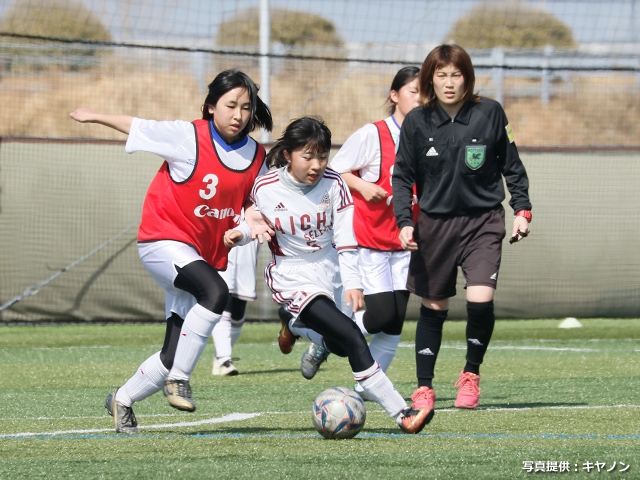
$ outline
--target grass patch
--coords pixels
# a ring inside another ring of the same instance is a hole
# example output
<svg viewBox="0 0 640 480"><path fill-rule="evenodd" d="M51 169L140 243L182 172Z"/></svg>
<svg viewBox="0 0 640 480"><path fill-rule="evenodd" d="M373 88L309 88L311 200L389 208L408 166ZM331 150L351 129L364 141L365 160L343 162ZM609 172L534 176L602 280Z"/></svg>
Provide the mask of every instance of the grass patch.
<svg viewBox="0 0 640 480"><path fill-rule="evenodd" d="M275 343L277 324L247 324L234 353L240 376L225 378L210 376L212 347L208 346L191 379L198 410L191 414L173 410L160 393L134 405L142 432L132 436L116 434L103 406L105 394L125 381L146 357L159 349L163 336L163 325L87 325L0 327L0 367L5 383L0 395L0 478L350 478L397 478L464 479L527 478L523 461L552 465L563 463L571 468L564 476L587 478L599 473L583 469L590 463L605 463L618 478L640 478L639 434L640 430L640 320L583 319L583 329L557 329L559 320L499 321L482 370L482 404L475 412L454 409L455 390L453 384L464 362L464 321L445 324L445 336L433 383L438 395L435 418L420 435L405 436L377 404L367 403L367 425L355 439L341 441L324 440L312 429L311 402L322 389L336 385L353 386L353 380L346 359L331 356L311 382L300 375L299 360L307 344L299 341L291 355L281 355ZM387 374L407 399L416 386L413 341L416 323L408 321L399 351ZM622 463L631 467L621 474Z"/></svg>

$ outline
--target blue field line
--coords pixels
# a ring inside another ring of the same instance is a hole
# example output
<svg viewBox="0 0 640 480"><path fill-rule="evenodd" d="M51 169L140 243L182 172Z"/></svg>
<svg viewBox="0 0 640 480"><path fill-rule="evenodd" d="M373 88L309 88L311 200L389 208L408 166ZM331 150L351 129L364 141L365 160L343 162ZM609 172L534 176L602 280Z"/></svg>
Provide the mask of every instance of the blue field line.
<svg viewBox="0 0 640 480"><path fill-rule="evenodd" d="M26 436L16 435L8 436L0 435L0 440L6 440L10 439L24 441L25 439L44 440L56 439L60 440L79 439L121 439L125 440L171 438L186 438L190 437L206 439L227 438L321 438L317 433L300 434L238 433L199 433L191 434L187 433L181 434L172 433L168 434L152 434L142 433L131 435L113 434L62 434L24 435ZM494 439L532 439L555 440L640 440L640 435L636 434L629 435L575 434L502 434L498 433L488 434L475 434L447 433L410 435L399 433L361 433L356 438L415 438L419 437L428 438Z"/></svg>

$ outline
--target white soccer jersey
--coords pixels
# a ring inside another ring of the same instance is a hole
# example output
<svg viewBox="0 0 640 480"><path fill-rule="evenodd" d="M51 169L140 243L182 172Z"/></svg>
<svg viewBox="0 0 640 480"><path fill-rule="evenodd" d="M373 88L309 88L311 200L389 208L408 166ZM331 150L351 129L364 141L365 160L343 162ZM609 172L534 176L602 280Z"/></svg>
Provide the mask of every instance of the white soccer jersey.
<svg viewBox="0 0 640 480"><path fill-rule="evenodd" d="M283 167L256 178L250 197L255 206L270 223L276 232L275 238L270 242L270 248L275 256L295 257L313 253L324 249L335 248L340 254L340 270L343 284L345 289L361 288L357 264L357 244L353 230L353 202L348 188L338 173L330 169L326 170L323 176L316 185L308 185L296 182L290 174Z"/></svg>
<svg viewBox="0 0 640 480"><path fill-rule="evenodd" d="M380 165L381 161L380 146L380 139L377 128L373 123L369 123L360 128L349 137L342 146L331 161L331 168L340 173L350 173L358 171L361 178L366 181L371 182L376 182L380 177ZM400 129L393 116L389 116L385 120L395 144L397 147L400 134Z"/></svg>
<svg viewBox="0 0 640 480"><path fill-rule="evenodd" d="M156 154L166 160L169 166L169 172L173 180L179 183L188 179L193 172L195 166L196 150L196 132L193 123L179 120L173 121L157 121L134 118L130 130L125 149L127 153L142 151ZM232 170L241 171L247 169L256 155L257 142L248 136L230 145L225 142L214 128L212 136L216 152L222 163ZM266 162L261 169L260 174L267 173Z"/></svg>

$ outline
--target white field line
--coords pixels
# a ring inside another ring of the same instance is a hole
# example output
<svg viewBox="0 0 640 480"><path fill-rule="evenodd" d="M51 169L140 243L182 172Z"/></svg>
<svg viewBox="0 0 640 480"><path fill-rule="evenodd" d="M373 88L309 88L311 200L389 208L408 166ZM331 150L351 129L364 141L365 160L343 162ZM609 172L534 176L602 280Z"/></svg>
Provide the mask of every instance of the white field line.
<svg viewBox="0 0 640 480"><path fill-rule="evenodd" d="M109 349L115 347L108 345L103 345L101 346L78 346L56 347L34 347L30 349L33 350L44 351L51 350L80 350L84 349L88 350L97 349Z"/></svg>
<svg viewBox="0 0 640 480"><path fill-rule="evenodd" d="M640 408L640 405L626 404L619 404L617 405L587 406L588 405L560 406L523 407L512 408L506 407L498 407L494 408L490 407L486 408L480 408L475 411L479 412L514 412L536 410L542 410L546 409L553 410L598 410L607 409L630 408ZM436 409L437 413L444 412L460 412L463 410L456 408L450 408L448 409Z"/></svg>
<svg viewBox="0 0 640 480"><path fill-rule="evenodd" d="M198 426L210 424L226 423L230 422L241 421L264 415L274 415L307 414L311 412L303 411L305 412L269 412L247 413L234 413L217 418L212 418L189 422L182 422L159 424L144 426L139 426L139 430L147 430L169 428ZM505 408L503 407L495 408L484 408L476 410L479 412L513 412L533 410L594 410L628 408L640 408L640 405L628 404L621 404L617 405L587 406L557 406ZM109 432L113 432L113 427L109 428L76 430L66 430L43 432L27 432L7 434L0 434L0 440L12 438L66 435L74 434L78 435ZM458 414L462 410L454 408L437 409L437 414L446 413L453 413ZM386 413L380 409L366 412L373 414L382 414L386 415ZM74 419L91 418L96 417L73 417ZM144 419L144 415L139 417Z"/></svg>
<svg viewBox="0 0 640 480"><path fill-rule="evenodd" d="M531 346L501 346L492 344L489 348L493 350L513 350L517 351L522 350L549 351L559 351L582 352L599 352L599 349L585 348L559 347ZM445 349L466 350L467 348L466 344L461 343L457 344L449 344L443 343L440 349ZM409 348L414 348L414 344L412 343L401 342L398 347Z"/></svg>
<svg viewBox="0 0 640 480"><path fill-rule="evenodd" d="M262 415L262 413L253 413L247 414L237 413L233 413L219 418L212 418L190 422L182 422L162 424L158 424L146 426L139 426L139 429L143 430L182 427L187 427L204 425L209 424L223 423L246 420L252 418ZM49 436L75 434L83 434L107 432L112 432L113 428L105 429L70 430L46 432L27 432L11 434L0 434L0 439L6 438L19 437Z"/></svg>

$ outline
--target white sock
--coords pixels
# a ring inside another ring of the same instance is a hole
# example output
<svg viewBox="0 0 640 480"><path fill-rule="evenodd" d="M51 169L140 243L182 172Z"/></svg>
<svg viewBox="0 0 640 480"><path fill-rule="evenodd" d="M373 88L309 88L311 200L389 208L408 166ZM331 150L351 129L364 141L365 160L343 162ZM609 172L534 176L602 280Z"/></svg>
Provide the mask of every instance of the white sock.
<svg viewBox="0 0 640 480"><path fill-rule="evenodd" d="M231 313L227 311L224 311L218 323L217 322L212 331L212 336L215 349L215 355L219 362L221 364L230 359L232 354L232 324Z"/></svg>
<svg viewBox="0 0 640 480"><path fill-rule="evenodd" d="M118 389L116 396L116 401L130 408L134 402L138 402L148 397L162 389L168 370L162 363L160 359L160 351L151 356L140 365L136 372L123 386Z"/></svg>
<svg viewBox="0 0 640 480"><path fill-rule="evenodd" d="M212 312L197 303L187 314L181 330L173 366L166 379L188 381L196 365L199 358L207 344L209 338L215 325L220 320L221 315Z"/></svg>
<svg viewBox="0 0 640 480"><path fill-rule="evenodd" d="M292 333L296 336L304 338L318 345L324 345L322 335L307 327L302 326L302 323L297 321L292 324L290 322L289 327Z"/></svg>
<svg viewBox="0 0 640 480"><path fill-rule="evenodd" d="M379 363L382 370L386 372L396 353L401 337L401 335L390 335L380 332L379 333L373 334L369 343L369 349L374 359Z"/></svg>
<svg viewBox="0 0 640 480"><path fill-rule="evenodd" d="M230 334L231 338L231 346L233 347L237 343L238 339L241 334L245 320L244 315L243 318L238 320L231 319L231 330Z"/></svg>
<svg viewBox="0 0 640 480"><path fill-rule="evenodd" d="M396 421L407 405L404 399L395 388L390 380L376 362L372 367L362 372L353 372L355 380L360 384L366 393L370 396Z"/></svg>
<svg viewBox="0 0 640 480"><path fill-rule="evenodd" d="M360 329L362 333L365 337L369 335L369 333L366 329L363 323L363 319L365 311L366 310L359 310L354 314L354 318L353 319L356 324Z"/></svg>

